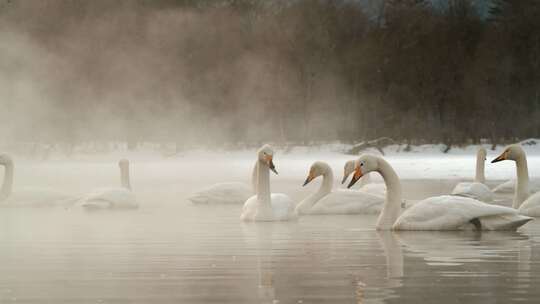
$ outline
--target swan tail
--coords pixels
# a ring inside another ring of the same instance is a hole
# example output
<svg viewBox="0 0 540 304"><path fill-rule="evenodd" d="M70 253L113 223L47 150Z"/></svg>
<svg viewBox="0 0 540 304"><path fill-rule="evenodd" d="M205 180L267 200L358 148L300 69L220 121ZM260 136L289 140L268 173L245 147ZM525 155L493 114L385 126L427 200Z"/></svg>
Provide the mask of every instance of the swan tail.
<svg viewBox="0 0 540 304"><path fill-rule="evenodd" d="M479 218L476 219L482 230L515 230L524 225L534 218L526 216L515 214L504 214L502 215L497 215ZM475 224L472 219L471 223ZM478 228L476 224L474 225Z"/></svg>

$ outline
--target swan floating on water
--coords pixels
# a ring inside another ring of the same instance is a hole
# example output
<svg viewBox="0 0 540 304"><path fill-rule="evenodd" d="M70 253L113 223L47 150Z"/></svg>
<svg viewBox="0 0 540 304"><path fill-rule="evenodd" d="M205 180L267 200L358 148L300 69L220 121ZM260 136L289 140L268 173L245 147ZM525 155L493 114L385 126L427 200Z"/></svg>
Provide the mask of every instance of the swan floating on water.
<svg viewBox="0 0 540 304"><path fill-rule="evenodd" d="M380 173L384 180L387 187L387 194L384 206L376 224L377 230L463 230L467 229L486 230L514 230L531 220L531 217L521 215L514 209L501 206L487 204L471 198L447 195L432 197L422 200L400 214L400 204L402 200L401 185L398 175L387 161L380 157L372 155L362 155L355 166L355 172L348 187L350 187L366 173L374 171Z"/></svg>
<svg viewBox="0 0 540 304"><path fill-rule="evenodd" d="M366 174L360 179L359 184L360 186L358 190L364 192L382 197L386 196L386 187L384 183L371 183L371 174ZM345 183L347 179L354 171L356 160L350 160L345 163L344 168L344 173L343 178L341 184Z"/></svg>
<svg viewBox="0 0 540 304"><path fill-rule="evenodd" d="M218 183L200 190L190 195L188 198L193 204L242 204L255 193L256 165L255 163L252 175L252 185L251 187L244 183L238 182L230 182Z"/></svg>
<svg viewBox="0 0 540 304"><path fill-rule="evenodd" d="M384 197L373 195L365 192L345 189L333 190L334 179L331 167L326 162L317 161L310 166L309 174L304 183L305 186L317 177L322 176L323 180L321 185L318 191L304 199L297 205L296 210L298 214L378 214L381 210L384 203Z"/></svg>
<svg viewBox="0 0 540 304"><path fill-rule="evenodd" d="M521 214L536 217L540 216L540 192L537 192L531 195L529 189L529 180L527 160L525 152L520 145L515 144L507 147L504 152L491 162L494 163L505 160L512 160L516 163L517 185L514 195L513 204L513 208L518 209Z"/></svg>
<svg viewBox="0 0 540 304"><path fill-rule="evenodd" d="M129 161L126 159L121 159L118 164L120 169L121 183L121 187L113 188L101 188L95 190L83 198L80 202L80 206L90 209L131 209L138 208L138 204L131 189L129 169Z"/></svg>
<svg viewBox="0 0 540 304"><path fill-rule="evenodd" d="M485 148L482 147L477 150L476 169L474 182L462 182L457 184L453 190L451 194L465 197L469 197L475 199L485 202L493 202L493 193L490 188L485 185L485 162L487 153Z"/></svg>
<svg viewBox="0 0 540 304"><path fill-rule="evenodd" d="M6 154L0 154L0 165L4 166L4 177L2 185L0 189L0 206L27 207L42 207L59 206L66 207L76 202L77 198L74 196L59 192L47 189L29 188L21 188L16 191L13 191L14 172L14 163L11 157Z"/></svg>
<svg viewBox="0 0 540 304"><path fill-rule="evenodd" d="M269 145L265 145L258 150L257 155L258 159L256 163L256 194L248 199L245 203L242 210L241 219L245 221L282 221L293 220L297 218L297 214L294 208L294 204L290 197L281 193L271 193L270 188L270 169L276 174L278 174L273 162L273 150Z"/></svg>

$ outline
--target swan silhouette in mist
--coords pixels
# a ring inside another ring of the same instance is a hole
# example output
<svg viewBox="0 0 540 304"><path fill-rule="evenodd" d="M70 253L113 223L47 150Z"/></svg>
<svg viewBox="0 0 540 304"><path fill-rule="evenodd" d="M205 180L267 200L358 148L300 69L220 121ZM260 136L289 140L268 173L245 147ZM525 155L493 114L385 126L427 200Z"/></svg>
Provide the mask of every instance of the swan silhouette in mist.
<svg viewBox="0 0 540 304"><path fill-rule="evenodd" d="M356 163L354 175L348 187L352 186L365 174L374 171L380 173L384 180L387 188L387 193L385 203L377 221L376 228L380 230L462 230L466 229L487 230L514 230L531 220L531 217L520 215L515 209L501 206L487 204L467 197L445 195L427 198L417 203L400 214L400 205L402 200L401 185L398 175L387 161L380 157L366 154L361 156Z"/></svg>
<svg viewBox="0 0 540 304"><path fill-rule="evenodd" d="M304 183L305 186L317 177L322 176L322 183L318 191L310 195L299 203L296 207L297 214L371 214L380 212L384 203L384 197L373 195L366 192L344 189L333 190L334 179L331 167L327 163L320 161L316 161L310 168L309 173Z"/></svg>
<svg viewBox="0 0 540 304"><path fill-rule="evenodd" d="M257 151L256 174L256 194L248 199L244 204L241 215L241 219L245 221L282 221L293 220L297 218L297 214L294 208L294 204L290 197L281 193L271 193L270 188L270 169L276 174L278 174L273 162L273 156L274 152L271 146L265 144Z"/></svg>
<svg viewBox="0 0 540 304"><path fill-rule="evenodd" d="M80 201L80 206L90 209L130 209L137 208L138 204L132 191L130 183L129 162L127 159L121 159L118 164L120 169L121 183L121 187L113 188L102 188L94 190Z"/></svg>
<svg viewBox="0 0 540 304"><path fill-rule="evenodd" d="M493 193L490 188L485 185L485 162L487 153L485 148L482 147L477 150L476 169L475 178L473 182L462 182L457 184L453 190L451 194L456 195L473 198L485 202L489 202L493 201Z"/></svg>
<svg viewBox="0 0 540 304"><path fill-rule="evenodd" d="M540 214L540 192L537 192L531 195L529 189L529 178L527 160L525 152L520 145L515 144L506 147L502 154L493 160L492 163L494 163L505 160L512 160L516 163L517 185L513 200L513 208L518 209L521 214L538 217Z"/></svg>
<svg viewBox="0 0 540 304"><path fill-rule="evenodd" d="M371 174L366 174L360 179L359 184L360 186L358 190L375 195L383 197L386 195L386 187L384 183L371 183ZM350 160L345 163L344 168L344 173L343 178L341 184L344 184L348 178L354 171L356 160Z"/></svg>
<svg viewBox="0 0 540 304"><path fill-rule="evenodd" d="M252 185L251 187L244 183L238 182L228 182L218 183L200 190L190 195L188 198L193 204L241 204L243 203L254 194L255 190L256 168L256 163L252 172Z"/></svg>
<svg viewBox="0 0 540 304"><path fill-rule="evenodd" d="M11 157L6 154L0 154L0 163L4 168L4 177L1 189L0 190L0 204L3 206L9 206L20 207L24 206L29 207L64 206L65 207L76 202L77 198L73 196L59 192L47 189L31 188L20 188L13 192L14 170L14 163Z"/></svg>

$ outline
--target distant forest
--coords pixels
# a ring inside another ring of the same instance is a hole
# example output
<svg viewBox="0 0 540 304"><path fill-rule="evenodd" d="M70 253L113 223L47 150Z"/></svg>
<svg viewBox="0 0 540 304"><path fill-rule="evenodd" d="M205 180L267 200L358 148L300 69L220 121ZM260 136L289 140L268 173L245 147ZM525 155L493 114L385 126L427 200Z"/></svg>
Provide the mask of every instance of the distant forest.
<svg viewBox="0 0 540 304"><path fill-rule="evenodd" d="M0 142L21 141L77 143L90 140L153 141L170 141L188 145L268 141L302 143L337 140L349 142L388 137L400 142L462 144L487 139L498 144L540 135L540 0L495 0L486 2L486 13L481 13L474 0L455 0L434 2L417 0L356 1L352 0L224 0L220 1L156 0L46 0L34 1L0 0Z"/></svg>

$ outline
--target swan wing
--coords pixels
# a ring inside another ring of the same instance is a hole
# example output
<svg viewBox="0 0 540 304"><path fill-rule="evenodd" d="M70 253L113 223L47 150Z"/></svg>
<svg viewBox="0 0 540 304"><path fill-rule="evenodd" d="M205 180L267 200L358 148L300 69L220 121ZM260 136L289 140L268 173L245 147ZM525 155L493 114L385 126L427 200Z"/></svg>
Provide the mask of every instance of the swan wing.
<svg viewBox="0 0 540 304"><path fill-rule="evenodd" d="M399 230L457 230L473 228L485 230L514 230L532 219L525 216L519 215L515 209L496 205L490 205L471 198L445 195L445 196L432 197L419 202L408 209L400 216L394 225L394 229Z"/></svg>
<svg viewBox="0 0 540 304"><path fill-rule="evenodd" d="M89 208L117 208L121 209L128 208L138 208L133 192L125 188L101 188L103 189L98 189L87 195L82 201L81 206Z"/></svg>
<svg viewBox="0 0 540 304"><path fill-rule="evenodd" d="M310 213L315 214L375 214L380 212L384 203L385 198L360 191L350 190L338 190L330 193L318 201L312 208Z"/></svg>
<svg viewBox="0 0 540 304"><path fill-rule="evenodd" d="M295 210L295 205L292 200L288 195L281 193L271 193L271 200L272 208L274 219L280 221L285 220L289 220L297 218L297 214Z"/></svg>
<svg viewBox="0 0 540 304"><path fill-rule="evenodd" d="M537 192L533 194L526 200L525 200L519 208L519 213L523 215L535 217L540 217L540 192Z"/></svg>
<svg viewBox="0 0 540 304"><path fill-rule="evenodd" d="M219 183L206 188L200 190L192 194L188 198L192 203L215 204L241 204L245 202L253 195L253 192L249 186L243 183L237 182L229 182L227 183Z"/></svg>
<svg viewBox="0 0 540 304"><path fill-rule="evenodd" d="M489 202L493 201L493 193L485 184L476 182L463 182L457 184L453 190L451 194L456 195L467 197L479 200L485 202Z"/></svg>
<svg viewBox="0 0 540 304"><path fill-rule="evenodd" d="M385 184L381 183L369 183L360 188L358 191L360 191L375 195L382 197L384 197L386 194L386 188Z"/></svg>

